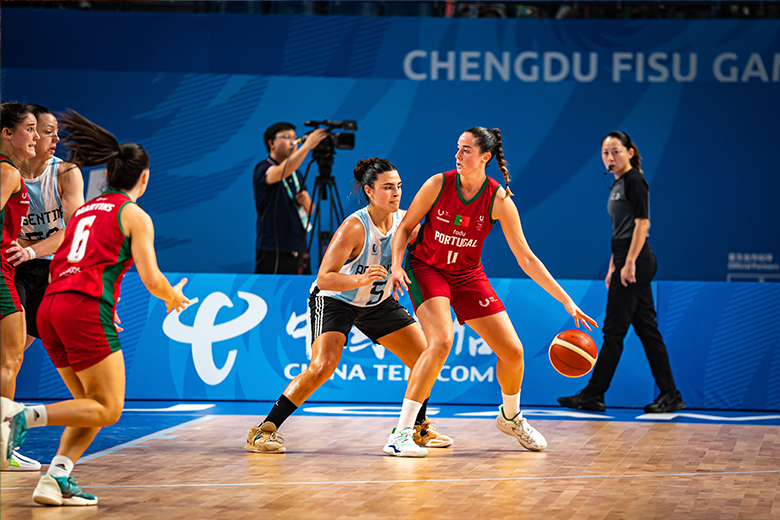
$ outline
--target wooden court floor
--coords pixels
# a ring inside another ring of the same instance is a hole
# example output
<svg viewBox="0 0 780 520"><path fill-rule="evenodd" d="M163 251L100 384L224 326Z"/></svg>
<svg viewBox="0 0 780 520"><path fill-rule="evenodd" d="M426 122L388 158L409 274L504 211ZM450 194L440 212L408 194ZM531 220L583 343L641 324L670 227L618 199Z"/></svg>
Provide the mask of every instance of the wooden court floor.
<svg viewBox="0 0 780 520"><path fill-rule="evenodd" d="M31 496L38 474L2 473L1 519L243 519L289 518L320 519L353 518L485 519L751 519L780 518L780 427L772 426L573 421L531 421L548 438L549 448L541 453L526 452L515 440L499 432L490 419L440 419L436 428L456 438L454 448L434 450L426 459L402 459L385 456L381 450L395 418L291 417L281 429L289 452L281 455L254 454L243 450L246 433L262 417L215 415L185 425L170 435L161 435L79 464L73 473L81 486L100 497L98 507L49 508L33 504Z"/></svg>

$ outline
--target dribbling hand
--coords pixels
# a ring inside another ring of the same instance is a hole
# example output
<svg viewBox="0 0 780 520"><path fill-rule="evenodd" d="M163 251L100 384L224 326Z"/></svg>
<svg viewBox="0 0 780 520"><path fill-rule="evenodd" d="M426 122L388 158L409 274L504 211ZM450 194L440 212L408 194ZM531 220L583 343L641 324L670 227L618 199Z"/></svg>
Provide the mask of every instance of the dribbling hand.
<svg viewBox="0 0 780 520"><path fill-rule="evenodd" d="M579 328L581 324L590 331L592 330L590 326L598 327L597 322L593 319L580 310L578 306L572 302L568 302L565 306L568 313L574 318L576 327Z"/></svg>

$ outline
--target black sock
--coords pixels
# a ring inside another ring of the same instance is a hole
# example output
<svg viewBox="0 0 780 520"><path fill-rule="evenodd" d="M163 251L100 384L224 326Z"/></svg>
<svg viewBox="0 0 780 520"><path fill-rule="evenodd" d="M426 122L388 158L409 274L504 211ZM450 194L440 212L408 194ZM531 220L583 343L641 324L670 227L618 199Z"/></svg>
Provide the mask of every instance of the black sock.
<svg viewBox="0 0 780 520"><path fill-rule="evenodd" d="M282 394L276 402L269 413L264 422L272 422L278 429L287 418L294 413L298 407L283 394Z"/></svg>
<svg viewBox="0 0 780 520"><path fill-rule="evenodd" d="M427 408L428 398L426 398L423 402L416 419L415 424L421 425L424 421L426 417L427 413Z"/></svg>

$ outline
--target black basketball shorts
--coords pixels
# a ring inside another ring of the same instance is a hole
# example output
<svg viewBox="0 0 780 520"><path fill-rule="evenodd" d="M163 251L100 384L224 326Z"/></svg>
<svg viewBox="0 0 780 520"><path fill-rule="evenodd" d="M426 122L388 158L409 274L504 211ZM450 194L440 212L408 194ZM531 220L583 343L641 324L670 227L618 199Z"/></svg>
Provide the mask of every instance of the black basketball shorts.
<svg viewBox="0 0 780 520"><path fill-rule="evenodd" d="M389 297L377 305L368 307L357 307L328 296L316 295L319 291L315 289L309 300L309 305L312 336L312 341L325 332L335 331L340 332L348 338L353 324L374 343L379 343L379 339L416 322L408 311L393 298Z"/></svg>

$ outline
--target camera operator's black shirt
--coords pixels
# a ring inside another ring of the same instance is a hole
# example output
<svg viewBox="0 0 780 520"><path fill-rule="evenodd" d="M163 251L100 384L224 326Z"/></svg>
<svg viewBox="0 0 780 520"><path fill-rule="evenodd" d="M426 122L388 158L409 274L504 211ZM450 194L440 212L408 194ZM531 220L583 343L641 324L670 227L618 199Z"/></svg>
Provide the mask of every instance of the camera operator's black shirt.
<svg viewBox="0 0 780 520"><path fill-rule="evenodd" d="M649 218L649 186L643 175L637 170L633 168L616 180L612 187L607 207L613 226L613 233L612 238L616 240L632 238L636 218Z"/></svg>
<svg viewBox="0 0 780 520"><path fill-rule="evenodd" d="M256 243L256 250L288 252L301 252L305 247L305 234L294 197L299 191L304 191L306 187L301 184L301 177L297 171L293 172L290 176L274 184L267 184L266 179L267 170L272 166L279 164L269 157L256 165L253 178L255 202L258 215L256 225L257 236ZM296 190L294 177L296 178L301 190ZM290 188L293 198L288 193L285 184Z"/></svg>

